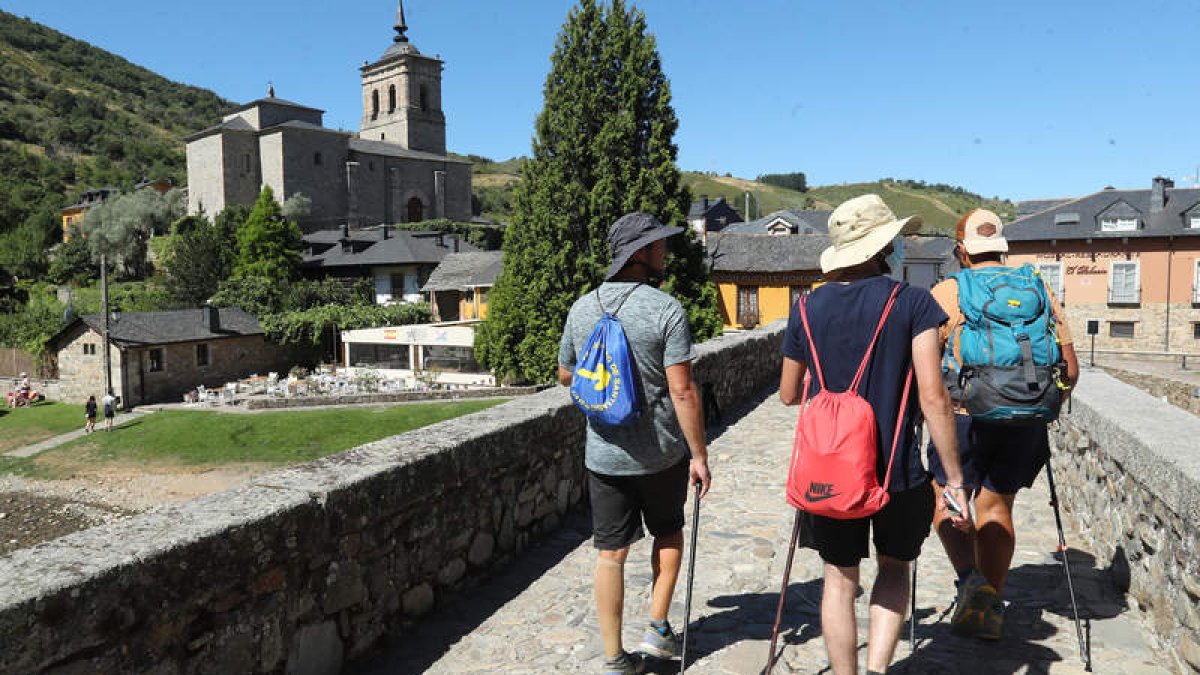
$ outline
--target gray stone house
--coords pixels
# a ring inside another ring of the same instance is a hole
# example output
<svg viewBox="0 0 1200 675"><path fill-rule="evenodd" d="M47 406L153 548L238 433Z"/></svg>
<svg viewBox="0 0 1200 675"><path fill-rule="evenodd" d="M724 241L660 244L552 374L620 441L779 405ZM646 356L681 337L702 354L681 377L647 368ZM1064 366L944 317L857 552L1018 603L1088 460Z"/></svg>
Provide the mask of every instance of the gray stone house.
<svg viewBox="0 0 1200 675"><path fill-rule="evenodd" d="M421 289L438 265L451 253L478 251L476 247L455 235L438 232L397 230L384 225L376 228L360 230L324 230L304 236L305 253L301 267L302 274L308 278L332 278L348 283L368 278L373 286L375 302L381 304L424 301Z"/></svg>
<svg viewBox="0 0 1200 675"><path fill-rule="evenodd" d="M227 382L256 373L286 372L297 353L293 350L267 341L257 319L239 308L208 308L117 314L109 323L109 341L113 389L126 407L159 402L179 402L184 393L202 385L218 388ZM55 357L62 400L83 402L89 395L102 396L105 378L103 360L102 319L101 315L86 315L78 318L50 339L48 345Z"/></svg>
<svg viewBox="0 0 1200 675"><path fill-rule="evenodd" d="M297 220L305 233L348 225L411 222L441 217L466 223L471 220L471 163L446 156L446 126L441 93L442 60L421 54L409 41L401 3L392 43L377 60L360 68L364 116L358 134L323 128L323 111L277 97L272 86L266 98L255 100L226 113L220 123L187 138L188 212L215 214L231 204L252 204L264 185L270 185L280 202L300 192L312 200L310 215Z"/></svg>

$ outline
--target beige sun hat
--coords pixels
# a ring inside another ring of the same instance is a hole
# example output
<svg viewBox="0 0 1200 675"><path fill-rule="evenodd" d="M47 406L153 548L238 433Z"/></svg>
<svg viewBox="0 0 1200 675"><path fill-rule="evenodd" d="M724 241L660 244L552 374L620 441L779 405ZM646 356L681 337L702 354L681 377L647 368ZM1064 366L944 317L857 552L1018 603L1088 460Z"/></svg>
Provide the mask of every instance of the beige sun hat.
<svg viewBox="0 0 1200 675"><path fill-rule="evenodd" d="M992 252L1007 253L1009 244L1003 234L1004 226L999 216L990 210L979 208L971 211L958 221L956 238L969 255L976 255Z"/></svg>
<svg viewBox="0 0 1200 675"><path fill-rule="evenodd" d="M916 228L923 222L917 215L899 220L877 194L866 194L843 202L832 213L827 227L834 244L822 252L820 262L823 273L864 263L881 251L897 236L908 228Z"/></svg>

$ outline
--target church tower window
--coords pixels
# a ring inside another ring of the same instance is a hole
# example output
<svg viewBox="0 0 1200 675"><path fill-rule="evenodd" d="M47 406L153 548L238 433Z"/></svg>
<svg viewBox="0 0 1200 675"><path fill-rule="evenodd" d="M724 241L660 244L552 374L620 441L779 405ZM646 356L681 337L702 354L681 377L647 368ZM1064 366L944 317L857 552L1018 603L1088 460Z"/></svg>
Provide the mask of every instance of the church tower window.
<svg viewBox="0 0 1200 675"><path fill-rule="evenodd" d="M394 83L393 85L389 85L388 96L389 107L388 110L389 113L394 113L397 107L396 90Z"/></svg>
<svg viewBox="0 0 1200 675"><path fill-rule="evenodd" d="M427 85L421 83L419 90L419 95L420 109L423 111L427 111L429 106Z"/></svg>
<svg viewBox="0 0 1200 675"><path fill-rule="evenodd" d="M323 164L323 158L321 152L315 152L313 156L313 161L314 165L319 166Z"/></svg>
<svg viewBox="0 0 1200 675"><path fill-rule="evenodd" d="M372 110L371 119L373 120L378 118L380 105L379 96L378 90L372 90Z"/></svg>

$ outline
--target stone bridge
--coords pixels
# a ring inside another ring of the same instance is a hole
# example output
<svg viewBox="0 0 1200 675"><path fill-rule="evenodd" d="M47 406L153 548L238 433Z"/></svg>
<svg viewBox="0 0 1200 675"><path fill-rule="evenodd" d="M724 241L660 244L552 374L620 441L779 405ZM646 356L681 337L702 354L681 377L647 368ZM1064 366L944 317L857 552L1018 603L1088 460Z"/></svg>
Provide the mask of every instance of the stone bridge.
<svg viewBox="0 0 1200 675"><path fill-rule="evenodd" d="M602 661L590 591L593 560L587 517L581 510L581 423L561 390L550 390L485 411L260 478L251 485L80 533L0 559L0 673L507 673L594 672ZM1096 673L1200 672L1200 575L1195 550L1200 514L1199 419L1099 371L1086 372L1072 411L1056 429L1054 459L1084 637ZM689 671L700 673L758 673L765 662L792 516L781 495L795 414L773 398L780 325L703 344L695 371L725 418L711 433L715 488L701 509ZM1018 545L1006 598L1009 604L1005 638L995 645L954 637L947 628L953 575L934 537L919 562L916 641L901 641L894 671L917 673L1070 673L1084 672L1044 479L1018 499ZM820 563L810 551L800 551L789 585L779 672L828 673L819 627ZM648 601L647 545L636 546L627 569L627 640L634 645ZM682 621L683 585L671 618ZM675 672L670 664L657 664L653 672Z"/></svg>

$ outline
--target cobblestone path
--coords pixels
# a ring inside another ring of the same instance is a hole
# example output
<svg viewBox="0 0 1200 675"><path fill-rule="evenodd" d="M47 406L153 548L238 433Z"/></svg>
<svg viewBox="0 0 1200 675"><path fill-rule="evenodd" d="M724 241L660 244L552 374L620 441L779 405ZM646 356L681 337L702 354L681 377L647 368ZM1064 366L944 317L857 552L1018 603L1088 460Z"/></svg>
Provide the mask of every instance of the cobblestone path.
<svg viewBox="0 0 1200 675"><path fill-rule="evenodd" d="M688 672L758 674L765 663L793 514L782 498L783 474L790 450L795 410L783 407L773 394L732 422L710 446L715 488L702 505ZM522 555L504 574L444 605L392 650L372 656L349 671L367 675L387 673L525 673L598 672L603 659L590 592L595 554L588 541L589 522L581 515L538 547ZM929 537L919 562L917 648L913 657L906 639L900 642L891 672L947 674L1083 673L1062 566L1052 554L1058 545L1044 477L1018 497L1018 545L1006 597L1009 602L1005 638L994 645L950 634L948 608L953 596L952 573L936 536ZM1095 672L1127 675L1170 672L1156 657L1154 647L1137 614L1111 586L1108 576L1085 551L1069 552L1081 615L1087 618ZM829 673L819 628L820 564L815 553L802 549L796 555L784 621L783 652L776 673ZM625 646L631 649L639 643L649 596L648 542L635 545L626 568ZM683 613L684 587L682 578L670 616L678 629ZM860 639L865 639L867 599L859 599ZM677 673L678 663L658 662L648 672ZM863 569L863 582L869 589L875 568L868 560ZM1067 531L1068 544L1080 541L1077 534ZM865 666L865 650L860 649L860 668Z"/></svg>

